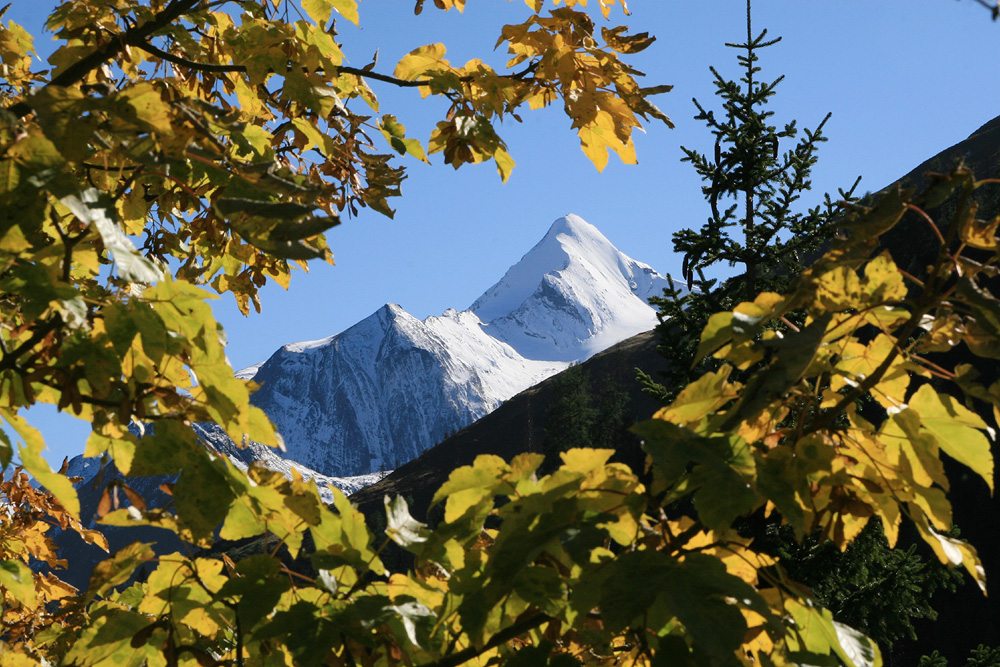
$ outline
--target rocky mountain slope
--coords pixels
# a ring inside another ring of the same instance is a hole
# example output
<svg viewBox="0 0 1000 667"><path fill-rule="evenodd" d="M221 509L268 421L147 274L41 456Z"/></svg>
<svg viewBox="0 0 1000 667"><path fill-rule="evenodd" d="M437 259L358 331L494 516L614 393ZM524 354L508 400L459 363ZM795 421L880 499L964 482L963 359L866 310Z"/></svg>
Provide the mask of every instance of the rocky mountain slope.
<svg viewBox="0 0 1000 667"><path fill-rule="evenodd" d="M541 241L465 311L452 310L420 321L395 304L389 304L344 332L323 340L285 345L265 362L240 372L262 385L252 399L275 423L286 444L286 458L328 475L347 476L391 469L410 460L454 432L489 413L513 395L623 339L654 327L657 318L645 299L660 294L668 281L652 268L621 253L596 228L573 214L556 220Z"/></svg>

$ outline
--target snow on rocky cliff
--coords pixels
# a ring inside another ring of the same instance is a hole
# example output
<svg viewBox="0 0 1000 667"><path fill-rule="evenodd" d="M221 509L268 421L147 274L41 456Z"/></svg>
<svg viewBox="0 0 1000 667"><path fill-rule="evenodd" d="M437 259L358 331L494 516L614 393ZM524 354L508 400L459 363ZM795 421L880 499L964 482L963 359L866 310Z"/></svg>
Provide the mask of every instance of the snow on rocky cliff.
<svg viewBox="0 0 1000 667"><path fill-rule="evenodd" d="M322 340L285 345L264 363L242 370L239 375L262 384L251 400L268 414L285 440L287 458L327 475L350 476L393 468L415 457L447 436L490 412L508 398L571 365L657 324L656 316L645 298L659 294L668 281L652 268L619 252L596 228L573 214L555 221L544 238L466 311L447 310L443 315L419 320L390 303L344 332Z"/></svg>
<svg viewBox="0 0 1000 667"><path fill-rule="evenodd" d="M647 303L648 297L661 295L669 281L647 265L632 259L617 249L592 225L575 215L570 214L555 221L543 239L469 308L484 324L484 330L492 336L507 343L527 358L575 361L586 359L620 341L654 327L657 322L653 309Z"/></svg>

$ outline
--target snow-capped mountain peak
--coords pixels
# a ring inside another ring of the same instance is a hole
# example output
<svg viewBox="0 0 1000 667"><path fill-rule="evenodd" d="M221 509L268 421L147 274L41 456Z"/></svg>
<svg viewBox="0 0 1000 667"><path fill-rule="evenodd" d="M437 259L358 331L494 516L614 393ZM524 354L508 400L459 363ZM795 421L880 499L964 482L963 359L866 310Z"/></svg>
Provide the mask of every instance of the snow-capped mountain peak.
<svg viewBox="0 0 1000 667"><path fill-rule="evenodd" d="M320 340L285 345L264 363L239 372L262 385L251 399L273 419L287 446L287 457L327 475L348 476L390 468L413 458L451 433L492 411L506 399L567 367L635 334L651 329L658 322L646 298L666 287L666 279L651 268L624 255L593 226L574 214L555 220L542 240L466 311L447 310L441 315L418 320L396 304L388 304L342 333Z"/></svg>
<svg viewBox="0 0 1000 667"><path fill-rule="evenodd" d="M596 228L573 213L556 220L542 239L512 267L507 271L503 278L475 301L469 309L477 314L485 323L512 313L536 291L543 276L567 269L575 256L605 256L617 251Z"/></svg>
<svg viewBox="0 0 1000 667"><path fill-rule="evenodd" d="M489 334L506 342L527 358L573 361L586 358L625 338L656 326L655 314L646 301L649 296L661 294L668 280L647 265L632 259L620 251L593 226L578 216L571 214L556 220L543 239L469 308L482 319Z"/></svg>

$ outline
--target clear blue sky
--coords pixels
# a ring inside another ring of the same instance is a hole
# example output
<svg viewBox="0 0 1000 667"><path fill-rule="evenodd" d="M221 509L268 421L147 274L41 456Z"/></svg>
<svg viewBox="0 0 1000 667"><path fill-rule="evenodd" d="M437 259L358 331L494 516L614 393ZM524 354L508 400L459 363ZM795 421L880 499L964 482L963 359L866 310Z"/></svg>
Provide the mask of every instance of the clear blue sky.
<svg viewBox="0 0 1000 667"><path fill-rule="evenodd" d="M296 274L288 293L276 286L263 292L263 314L242 318L229 296L219 301L216 311L229 336L229 356L236 369L262 361L283 344L334 335L391 301L420 318L469 305L540 239L554 219L572 211L595 225L622 251L663 271L679 272L680 258L673 254L669 235L679 228L700 226L708 213L691 166L680 163L682 145L709 151L714 141L694 115L693 97L715 106L710 65L735 78L739 76L734 51L723 44L745 39L745 0L631 0L632 16L623 18L617 8L611 19L657 36L659 40L631 62L647 74L646 85L672 83L676 88L656 101L677 124L676 130L657 123L635 137L639 165L622 166L613 155L605 173L599 175L579 149L577 140L560 108L522 114L524 121L499 128L518 166L505 186L490 164L454 171L436 155L431 167L411 159L394 221L366 210L328 234L338 265L314 264L309 274ZM796 119L801 127L814 127L828 111L833 112L814 177L816 199L863 176L862 190L878 190L935 153L959 141L1000 113L1000 89L994 72L1000 29L973 0L839 0L835 2L756 0L753 26L783 38L781 43L762 52L762 78L786 77L772 103L777 124ZM365 0L360 3L361 30L343 20L337 23L352 65L363 66L379 48L379 71L389 72L406 52L425 43L445 42L449 59L460 64L474 56L501 65L505 54L491 52L502 24L523 21L528 11L522 1L469 0L464 14L439 12L428 2L421 16L413 16L411 0ZM384 113L395 113L411 135L425 140L446 103L374 82ZM84 431L63 429L49 414L28 417L46 430L52 462L82 451ZM30 28L41 54L49 51L40 28L50 4L43 1L16 0L5 18Z"/></svg>

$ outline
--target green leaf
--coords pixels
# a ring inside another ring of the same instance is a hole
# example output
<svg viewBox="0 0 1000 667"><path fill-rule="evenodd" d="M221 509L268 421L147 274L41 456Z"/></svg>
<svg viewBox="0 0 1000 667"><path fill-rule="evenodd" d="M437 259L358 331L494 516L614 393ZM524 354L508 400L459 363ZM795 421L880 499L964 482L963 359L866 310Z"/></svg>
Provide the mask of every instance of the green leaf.
<svg viewBox="0 0 1000 667"><path fill-rule="evenodd" d="M341 223L339 216L330 216L328 217L312 217L279 223L272 228L269 233L268 238L276 242L298 241L321 233Z"/></svg>
<svg viewBox="0 0 1000 667"><path fill-rule="evenodd" d="M732 312L721 312L712 314L701 333L699 344L692 363L692 367L705 357L731 341L737 334L736 315Z"/></svg>
<svg viewBox="0 0 1000 667"><path fill-rule="evenodd" d="M882 195L871 209L861 209L844 222L840 223L854 238L863 239L873 239L892 228L901 219L907 208L910 191L904 191L897 187Z"/></svg>
<svg viewBox="0 0 1000 667"><path fill-rule="evenodd" d="M162 647L166 638L166 631L150 632L150 617L124 608L115 602L99 602L87 609L92 622L85 627L66 655L64 664L79 665L83 667L141 667L152 664L164 664ZM132 644L137 635L142 639L144 630L148 634L143 644Z"/></svg>
<svg viewBox="0 0 1000 667"><path fill-rule="evenodd" d="M30 568L23 562L15 560L0 561L0 586L6 589L14 599L29 608L34 608L37 603L34 582L34 575Z"/></svg>
<svg viewBox="0 0 1000 667"><path fill-rule="evenodd" d="M91 600L97 596L105 596L115 587L128 581L139 566L156 558L150 544L135 542L115 553L113 557L97 564L93 570L87 592L87 599Z"/></svg>
<svg viewBox="0 0 1000 667"><path fill-rule="evenodd" d="M9 438L6 433L0 430L0 470L5 470L10 463L13 457L13 448Z"/></svg>
<svg viewBox="0 0 1000 667"><path fill-rule="evenodd" d="M513 589L522 599L549 614L555 616L565 604L568 592L567 586L557 571L552 568L538 565L530 565L517 574Z"/></svg>
<svg viewBox="0 0 1000 667"><path fill-rule="evenodd" d="M284 650L290 652L294 659L291 664L302 665L320 665L326 662L327 654L340 641L341 630L333 619L327 618L315 603L305 600L299 600L286 610L277 611L268 623L260 625L254 636L255 641L280 636ZM370 599L362 596L361 600Z"/></svg>
<svg viewBox="0 0 1000 667"><path fill-rule="evenodd" d="M271 614L278 605L283 594L292 587L287 576L282 575L279 561L267 555L255 555L240 560L236 567L237 577L229 578L215 596L221 599L237 599L237 613L245 628L253 628L258 622Z"/></svg>
<svg viewBox="0 0 1000 667"><path fill-rule="evenodd" d="M762 344L777 353L773 362L753 376L743 391L742 400L726 414L726 419L717 427L723 431L728 430L744 420L750 420L754 418L773 401L797 384L812 363L832 317L831 313L824 313L802 330L784 338L765 340Z"/></svg>
<svg viewBox="0 0 1000 667"><path fill-rule="evenodd" d="M758 495L745 476L740 474L728 465L699 465L692 471L691 482L698 487L693 501L699 517L708 528L718 531L727 530L736 518L752 511L757 505ZM744 441L742 449L744 455L743 462L749 465L752 480L753 466L753 459L750 455L749 448Z"/></svg>
<svg viewBox="0 0 1000 667"><path fill-rule="evenodd" d="M987 424L977 415L960 404L947 394L939 394L928 384L924 384L909 400L909 406L919 414L922 426L935 436L939 447L951 457L970 468L984 479L992 492L994 488L994 463L989 442L982 432L988 428Z"/></svg>
<svg viewBox="0 0 1000 667"><path fill-rule="evenodd" d="M382 134L390 144L400 155L409 154L422 161L429 163L425 152L419 141L415 139L406 139L405 134L405 127L397 121L396 117L387 113L380 120L378 126Z"/></svg>
<svg viewBox="0 0 1000 667"><path fill-rule="evenodd" d="M637 622L655 605L661 607L665 621L673 617L680 621L697 648L711 656L722 658L730 655L741 645L747 626L739 607L746 606L767 616L766 605L754 590L742 580L728 573L720 560L703 554L687 553L682 563L662 551L642 550L622 554L606 566L610 571L602 587L600 610L605 623L613 631L623 630ZM649 627L654 632L659 633L665 628Z"/></svg>
<svg viewBox="0 0 1000 667"><path fill-rule="evenodd" d="M877 645L861 633L847 626L835 622L830 611L817 606L811 601L800 601L789 597L784 604L794 622L790 630L793 645L798 644L799 649L822 655L836 654L847 667L880 667L882 663L881 655Z"/></svg>
<svg viewBox="0 0 1000 667"><path fill-rule="evenodd" d="M803 476L800 472L800 462L790 447L778 447L767 452L766 456L760 453L756 454L757 462L757 470L756 485L759 492L775 504L785 520L794 528L797 535L801 536L805 529L805 517L802 502L808 502L809 490L804 484Z"/></svg>
<svg viewBox="0 0 1000 667"><path fill-rule="evenodd" d="M728 528L734 519L753 509L757 503L758 495L749 482L756 477L754 459L746 442L737 435L706 438L662 419L653 419L635 426L631 430L643 439L643 448L651 458L655 476L654 493L668 488L676 483L688 469L690 462L698 463L691 472L685 492L695 487L694 504L703 522L710 528L721 530Z"/></svg>
<svg viewBox="0 0 1000 667"><path fill-rule="evenodd" d="M965 275L958 280L957 291L964 301L973 311L976 323L994 339L1000 338L1000 302L987 291L979 286L969 277Z"/></svg>
<svg viewBox="0 0 1000 667"><path fill-rule="evenodd" d="M546 667L549 655L553 647L551 643L543 639L537 646L527 645L519 650L510 658L505 663L505 667Z"/></svg>

